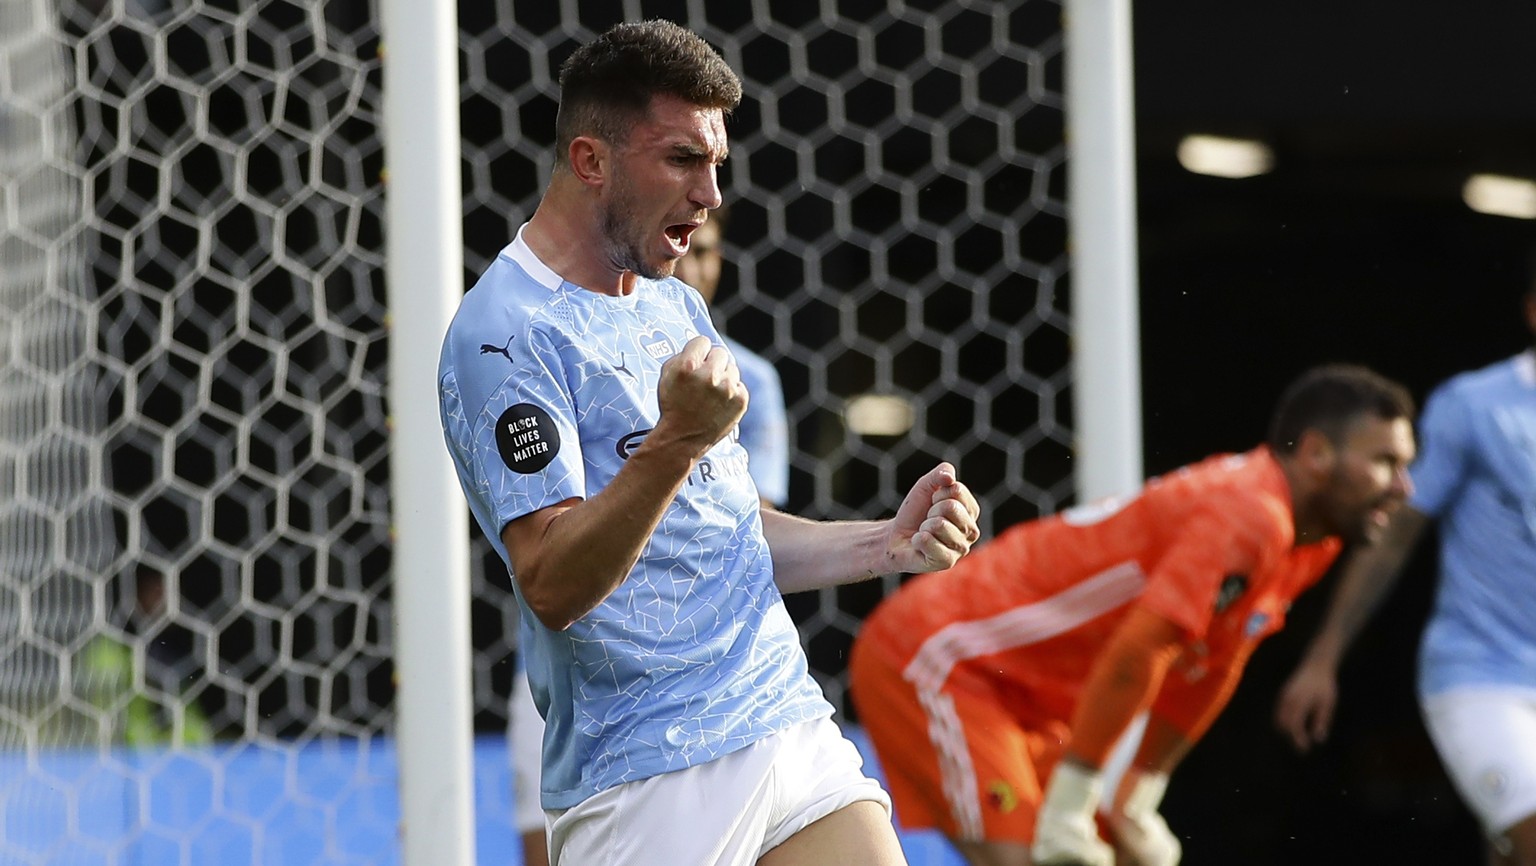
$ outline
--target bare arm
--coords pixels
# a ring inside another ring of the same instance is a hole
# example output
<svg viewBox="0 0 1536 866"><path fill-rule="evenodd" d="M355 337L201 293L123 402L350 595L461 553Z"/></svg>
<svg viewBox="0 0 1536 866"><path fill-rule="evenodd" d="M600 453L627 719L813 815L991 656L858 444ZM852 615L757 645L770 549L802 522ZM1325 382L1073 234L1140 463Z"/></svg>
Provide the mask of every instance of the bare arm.
<svg viewBox="0 0 1536 866"><path fill-rule="evenodd" d="M971 492L956 479L953 466L940 464L916 483L893 518L881 521L853 521L815 522L766 508L762 513L764 533L773 558L776 585L785 594L859 581L890 573L919 573L947 569L962 557L980 535L976 520L980 510Z"/></svg>
<svg viewBox="0 0 1536 866"><path fill-rule="evenodd" d="M1336 667L1349 645L1389 591L1394 587L1402 567L1428 520L1425 515L1407 505L1396 511L1378 543L1360 549L1353 554L1332 599L1322 627L1309 646L1307 657Z"/></svg>
<svg viewBox="0 0 1536 866"><path fill-rule="evenodd" d="M1336 679L1338 666L1347 648L1397 580L1405 562L1428 521L1427 516L1409 506L1398 508L1377 544L1357 549L1348 560L1323 622L1300 663L1283 688L1276 712L1276 724L1301 752L1325 740L1337 701Z"/></svg>
<svg viewBox="0 0 1536 866"><path fill-rule="evenodd" d="M1184 648L1186 636L1182 628L1147 608L1135 606L1110 637L1094 662L1077 701L1071 722L1071 741L1063 760L1071 761L1084 768L1096 771L1102 768L1114 745L1139 713L1151 705L1161 689L1169 670Z"/></svg>
<svg viewBox="0 0 1536 866"><path fill-rule="evenodd" d="M1147 826L1162 827L1157 840L1172 838L1155 811L1166 783L1167 774L1152 774L1134 766L1127 771L1122 789L1140 788L1144 776L1155 783L1151 794L1132 797L1135 805L1128 810L1118 791L1111 792L1110 829L1123 854L1117 859L1112 848L1101 840L1095 817L1104 793L1102 767L1114 744L1134 718L1156 696L1171 664L1182 650L1185 638L1182 627L1139 605L1125 617L1095 661L1077 701L1071 725L1070 746L1049 777L1038 813L1032 853L1036 863L1159 864L1178 862L1177 841L1173 840L1174 856L1150 859L1137 856L1140 850L1149 847ZM1165 730L1149 720L1147 736L1161 738ZM1168 749L1177 748L1178 742L1169 742ZM1144 737L1142 752L1148 750Z"/></svg>
<svg viewBox="0 0 1536 866"><path fill-rule="evenodd" d="M1213 664L1201 676L1192 679L1181 675L1171 675L1165 679L1163 686L1151 708L1147 727L1133 764L1149 772L1170 774L1187 753L1206 733L1229 702L1237 688L1256 643L1247 643ZM1197 652L1186 650L1185 659L1205 661Z"/></svg>
<svg viewBox="0 0 1536 866"><path fill-rule="evenodd" d="M658 393L661 414L656 426L626 462L609 485L589 499L571 499L513 520L503 528L502 537L512 560L513 573L529 607L546 627L563 630L598 605L626 578L696 461L727 433L744 412L748 397L728 352L701 336L690 341L681 352L663 365Z"/></svg>

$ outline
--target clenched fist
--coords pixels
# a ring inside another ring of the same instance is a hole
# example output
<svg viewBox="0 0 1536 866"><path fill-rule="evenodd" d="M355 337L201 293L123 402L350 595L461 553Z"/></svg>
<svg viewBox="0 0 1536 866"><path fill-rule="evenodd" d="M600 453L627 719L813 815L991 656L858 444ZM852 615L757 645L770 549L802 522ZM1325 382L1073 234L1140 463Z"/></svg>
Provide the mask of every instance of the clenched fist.
<svg viewBox="0 0 1536 866"><path fill-rule="evenodd" d="M701 457L727 434L740 420L748 406L748 393L740 378L736 363L728 350L712 343L708 337L700 335L690 340L681 351L663 364L658 387L658 400L661 416L652 437L682 443L694 459Z"/></svg>

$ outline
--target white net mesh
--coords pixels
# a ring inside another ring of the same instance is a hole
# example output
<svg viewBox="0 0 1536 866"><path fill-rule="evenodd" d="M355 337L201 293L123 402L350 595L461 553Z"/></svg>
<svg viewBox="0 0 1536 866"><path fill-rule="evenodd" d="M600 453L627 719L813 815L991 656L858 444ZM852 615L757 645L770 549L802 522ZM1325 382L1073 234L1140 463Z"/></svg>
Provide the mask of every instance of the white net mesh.
<svg viewBox="0 0 1536 866"><path fill-rule="evenodd" d="M381 74L376 5L362 0L0 0L0 616L0 759L27 772L0 776L0 797L46 830L0 836L0 862L53 863L61 851L96 852L73 862L127 862L125 851L165 851L165 862L297 862L285 839L313 837L344 849L364 836L393 837L388 806L339 805L393 784L386 770L354 760L389 724L391 684L382 213ZM747 96L730 129L728 268L717 309L725 330L775 363L784 380L792 433L791 510L820 518L889 513L913 479L938 459L954 460L982 500L989 530L1058 506L1071 494L1059 4L1052 2L824 0L818 4L497 2L460 3L467 281L478 273L532 211L551 164L556 68L575 46L620 18L666 16L697 29L743 74ZM516 626L500 566L477 539L474 627L477 728L502 731ZM859 619L893 580L791 599L819 677L841 707L843 658ZM902 435L859 435L844 420L849 400L868 393L905 399L914 426ZM208 785L209 797L155 809L154 779L179 760ZM102 773L135 795L111 830L90 829ZM273 773L286 806L257 808L228 793ZM37 761L65 746L92 757L93 776ZM229 829L226 853L207 858L209 827ZM347 761L315 748L334 736L354 743ZM296 765L342 770L309 786ZM160 755L157 743L212 746Z"/></svg>

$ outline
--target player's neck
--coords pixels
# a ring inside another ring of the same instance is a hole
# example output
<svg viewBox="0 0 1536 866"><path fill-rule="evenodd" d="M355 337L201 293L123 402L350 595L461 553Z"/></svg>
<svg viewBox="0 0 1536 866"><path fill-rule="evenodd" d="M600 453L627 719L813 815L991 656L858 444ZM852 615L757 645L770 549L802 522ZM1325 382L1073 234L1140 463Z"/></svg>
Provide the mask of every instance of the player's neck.
<svg viewBox="0 0 1536 866"><path fill-rule="evenodd" d="M1288 488L1295 536L1293 544L1297 547L1318 542L1329 536L1324 521L1320 518L1319 511L1302 469L1295 461L1282 458L1278 461Z"/></svg>
<svg viewBox="0 0 1536 866"><path fill-rule="evenodd" d="M1300 547L1320 542L1329 537L1329 533L1316 521L1305 521L1297 520L1294 547Z"/></svg>
<svg viewBox="0 0 1536 866"><path fill-rule="evenodd" d="M557 176L523 232L523 239L535 256L565 281L596 293L617 296L627 295L634 290L635 274L609 263L600 252L607 247L598 228L598 220L576 204L560 190L562 180Z"/></svg>

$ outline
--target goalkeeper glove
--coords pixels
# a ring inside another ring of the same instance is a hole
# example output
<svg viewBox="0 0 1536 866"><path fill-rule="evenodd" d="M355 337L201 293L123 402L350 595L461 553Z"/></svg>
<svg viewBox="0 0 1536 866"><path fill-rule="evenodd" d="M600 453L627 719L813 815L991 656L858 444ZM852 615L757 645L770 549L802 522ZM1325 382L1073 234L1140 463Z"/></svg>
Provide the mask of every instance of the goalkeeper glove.
<svg viewBox="0 0 1536 866"><path fill-rule="evenodd" d="M1049 780L1037 818L1031 856L1034 866L1114 866L1114 850L1098 836L1095 814L1102 794L1103 780L1099 772L1064 760L1057 765Z"/></svg>
<svg viewBox="0 0 1536 866"><path fill-rule="evenodd" d="M1141 772L1133 768L1127 772L1118 789L1114 807L1106 818L1120 854L1122 866L1177 866L1181 860L1182 846L1158 810L1168 783L1168 775L1164 773Z"/></svg>

